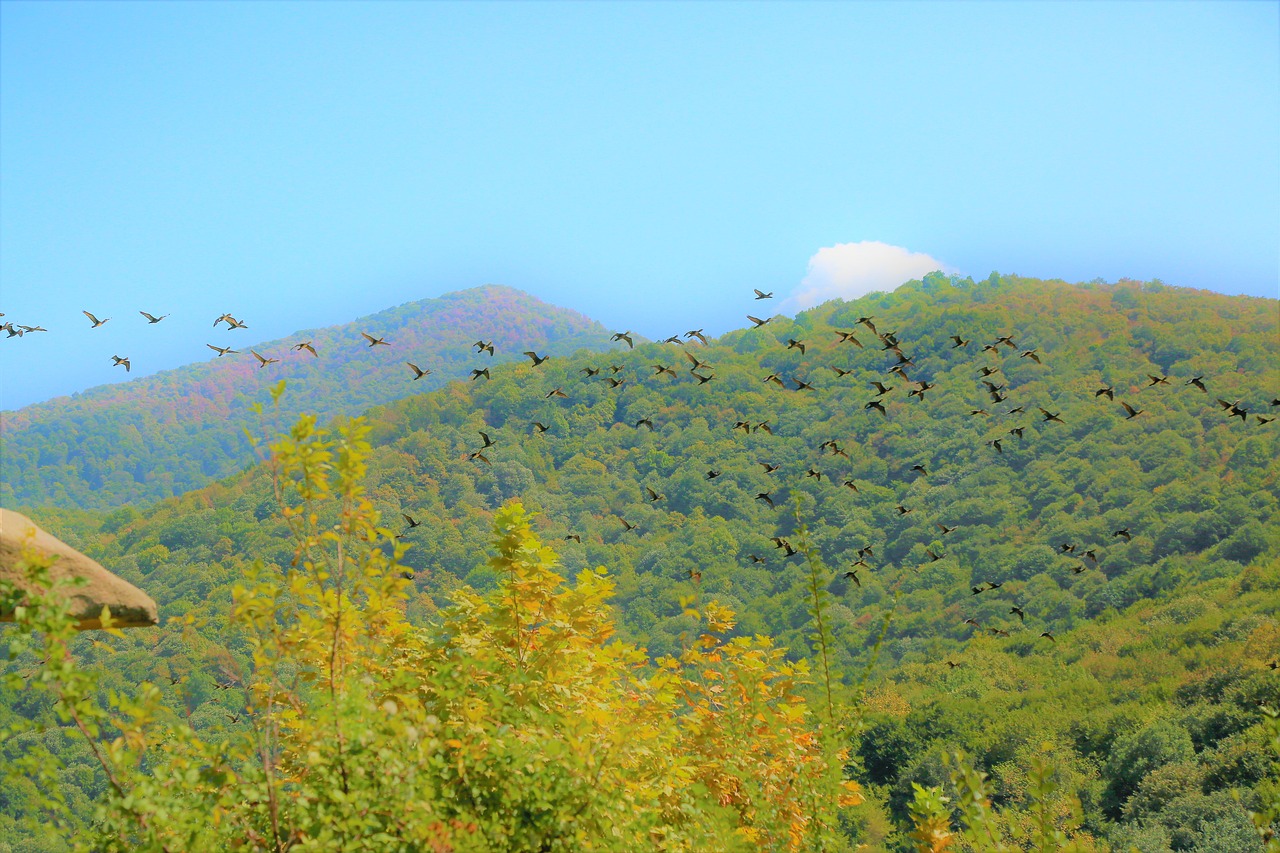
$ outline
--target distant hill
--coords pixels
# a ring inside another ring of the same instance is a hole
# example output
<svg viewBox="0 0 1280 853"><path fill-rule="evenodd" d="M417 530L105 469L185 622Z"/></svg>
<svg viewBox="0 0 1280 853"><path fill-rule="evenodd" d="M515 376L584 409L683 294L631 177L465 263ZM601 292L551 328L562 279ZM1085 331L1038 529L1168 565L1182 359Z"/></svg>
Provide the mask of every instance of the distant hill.
<svg viewBox="0 0 1280 853"><path fill-rule="evenodd" d="M562 354L609 347L608 330L583 315L545 303L513 288L490 285L405 304L343 325L303 331L280 341L236 343L239 354L222 357L123 383L112 384L0 414L4 443L0 464L0 505L15 507L107 508L133 502L151 502L197 488L241 469L254 461L243 429L259 430L262 421L250 407L270 400L266 389L285 378L289 387L279 412L285 424L304 411L327 417L356 414L370 407L435 389L476 369L524 357L524 349ZM471 344L481 339L494 342L495 355L478 354ZM391 346L369 347L360 332L385 337ZM282 361L260 369L249 349ZM406 360L433 372L415 383ZM293 344L311 340L320 355L289 349Z"/></svg>
<svg viewBox="0 0 1280 853"><path fill-rule="evenodd" d="M1079 798L1086 829L1122 849L1167 850L1138 836L1182 833L1179 850L1254 850L1212 845L1228 832L1257 842L1244 810L1267 774L1256 703L1280 704L1280 686L1271 670L1280 636L1280 441L1278 302L1135 283L1085 285L997 275L980 282L932 275L890 293L827 304L701 343L659 344L502 367L487 381L458 383L371 409L368 497L412 547L404 560L415 572L409 617L423 621L462 584L485 588L496 582L486 549L494 512L505 501L520 497L566 574L605 565L616 586L619 634L657 654L679 654L691 638L687 602L715 600L736 610L738 633L770 635L803 659L815 629L805 539L813 546L843 699L866 713L866 733L849 739L880 820L898 822L898 840L879 849L908 850L902 831L913 784L944 783L940 751L962 749L992 778L1001 804L1025 797L1027 764L1051 743L1067 791ZM128 506L108 513L32 512L32 518L154 596L165 618L206 617L201 632L132 638L114 660L120 686L182 674L181 696L196 713L223 718L213 684L219 660L245 650L222 642L231 590L257 562L287 567L294 551L261 466L140 512ZM291 391L283 399L291 413L309 405ZM0 689L0 710L20 705Z"/></svg>

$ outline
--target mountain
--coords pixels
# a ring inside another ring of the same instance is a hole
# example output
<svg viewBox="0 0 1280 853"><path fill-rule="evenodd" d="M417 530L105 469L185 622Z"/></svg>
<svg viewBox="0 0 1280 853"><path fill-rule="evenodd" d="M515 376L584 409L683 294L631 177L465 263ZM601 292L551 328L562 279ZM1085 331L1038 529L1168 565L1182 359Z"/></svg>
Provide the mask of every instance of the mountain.
<svg viewBox="0 0 1280 853"><path fill-rule="evenodd" d="M6 449L0 462L0 506L112 507L131 502L151 502L194 489L246 467L254 458L243 430L260 424L252 406L268 401L267 389L284 379L290 388L278 412L283 423L306 411L326 418L359 413L373 406L442 387L448 381L467 377L472 369L524 358L525 349L562 355L581 348L600 349L609 346L607 330L580 314L544 303L513 288L490 285L405 304L343 325L303 331L283 340L235 345L241 352L123 383L109 385L0 414ZM481 339L494 342L494 354L478 355L471 344ZM260 369L249 349L281 361ZM386 338L391 346L370 346L360 332ZM416 382L407 361L432 372ZM290 347L311 340L319 356Z"/></svg>
<svg viewBox="0 0 1280 853"><path fill-rule="evenodd" d="M716 600L738 613L738 633L773 636L797 658L809 656L814 631L827 631L842 696L866 726L848 737L872 800L860 838L883 834L881 849L909 849L903 833L913 785L946 781L939 752L963 749L993 780L997 805L1026 803L1032 761L1050 753L1090 832L1125 849L1254 850L1213 844L1252 831L1245 811L1268 774L1257 705L1280 706L1274 663L1280 635L1280 446L1277 302L1129 282L1083 285L996 275L982 282L932 275L890 293L834 302L702 344L650 344L494 369L491 381L455 383L369 410L368 496L411 547L404 561L415 571L410 617L426 621L461 585L492 589L496 580L485 548L495 511L520 497L568 575L602 564L615 582L619 634L658 655L679 654L689 641L688 601ZM214 701L214 662L244 652L226 639L223 618L232 590L257 560L286 567L294 552L264 465L140 512L129 506L103 514L31 513L33 519L152 595L168 618L196 616L203 629L122 640L116 659L122 684L183 674L182 699L191 710ZM824 628L812 619L814 594L823 599Z"/></svg>

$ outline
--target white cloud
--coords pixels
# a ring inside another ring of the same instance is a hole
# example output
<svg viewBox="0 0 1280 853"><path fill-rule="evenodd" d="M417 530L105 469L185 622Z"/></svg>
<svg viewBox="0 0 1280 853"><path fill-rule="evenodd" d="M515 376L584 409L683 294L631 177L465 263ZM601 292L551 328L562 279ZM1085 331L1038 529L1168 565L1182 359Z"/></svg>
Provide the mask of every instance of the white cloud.
<svg viewBox="0 0 1280 853"><path fill-rule="evenodd" d="M931 256L877 241L863 241L854 243L844 243L819 249L809 260L807 274L795 290L778 308L793 310L803 310L835 298L854 299L872 292L888 292L908 281L938 270L950 273L954 270Z"/></svg>

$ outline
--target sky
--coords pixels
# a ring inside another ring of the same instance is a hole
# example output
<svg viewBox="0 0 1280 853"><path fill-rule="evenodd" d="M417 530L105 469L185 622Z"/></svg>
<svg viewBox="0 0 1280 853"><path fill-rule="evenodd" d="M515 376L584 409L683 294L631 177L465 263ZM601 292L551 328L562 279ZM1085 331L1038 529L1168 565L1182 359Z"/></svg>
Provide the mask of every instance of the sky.
<svg viewBox="0 0 1280 853"><path fill-rule="evenodd" d="M0 1L0 307L5 319L50 330L0 341L0 408L10 409L126 377L108 356L130 356L134 377L203 359L214 316L230 311L247 322L254 342L341 322L407 302L490 282L511 285L615 327L658 338L699 326L714 334L745 325L754 287L775 293L775 310L792 312L830 298L886 289L935 269L984 279L991 271L1074 281L1158 278L1169 284L1274 298L1280 289L1280 3L1143 3L206 3L16 2ZM113 321L92 332L82 309ZM149 327L137 311L171 316Z"/></svg>

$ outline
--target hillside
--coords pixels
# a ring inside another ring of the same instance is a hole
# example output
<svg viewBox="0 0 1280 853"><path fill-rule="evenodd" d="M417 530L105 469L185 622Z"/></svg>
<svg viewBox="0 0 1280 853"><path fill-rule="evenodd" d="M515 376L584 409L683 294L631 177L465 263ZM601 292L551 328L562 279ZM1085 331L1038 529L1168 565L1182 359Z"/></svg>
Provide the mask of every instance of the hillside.
<svg viewBox="0 0 1280 853"><path fill-rule="evenodd" d="M938 749L965 749L996 782L998 804L1025 799L1028 763L1047 743L1092 835L1145 850L1254 850L1246 841L1214 847L1214 831L1244 839L1253 789L1274 770L1261 753L1255 703L1280 705L1280 684L1266 665L1280 655L1280 466L1277 303L1131 282L1087 286L998 275L981 282L932 276L891 293L834 303L702 344L652 344L494 370L490 381L460 382L371 410L370 495L387 525L403 532L415 577L409 617L423 622L463 584L489 590L496 580L484 549L495 511L520 497L568 574L602 564L614 579L619 634L657 656L679 652L691 627L683 608L689 597L722 602L739 614L738 633L767 635L807 658L814 629L806 541L817 555L834 668L868 728L852 746L874 801L856 831L887 849L906 849L902 831L913 782L936 784L943 776ZM155 596L165 616L204 618L201 634L130 637L117 643L119 670L130 680L182 675L181 700L193 711L215 702L216 661L244 651L227 645L220 615L254 560L285 566L293 554L265 470L259 468L139 512L129 506L100 516L31 513L73 543ZM281 414L302 408L289 388Z"/></svg>
<svg viewBox="0 0 1280 853"><path fill-rule="evenodd" d="M494 342L493 364L522 358L527 349L563 354L580 348L603 349L609 344L606 329L577 313L552 306L511 288L490 285L409 303L338 326L301 331L283 340L255 343L248 339L234 341L239 353L207 361L0 414L5 449L0 462L0 504L9 507L109 508L132 502L148 503L194 489L240 470L254 460L243 431L258 424L251 407L266 398L265 389L284 378L290 386L280 414L286 421L305 411L328 417L357 414L373 406L441 387L491 358L487 354L477 360L472 344L479 339ZM249 349L282 360L261 370ZM390 347L368 347L360 332L386 338ZM416 382L406 360L432 372ZM290 349L302 341L312 341L318 355Z"/></svg>

